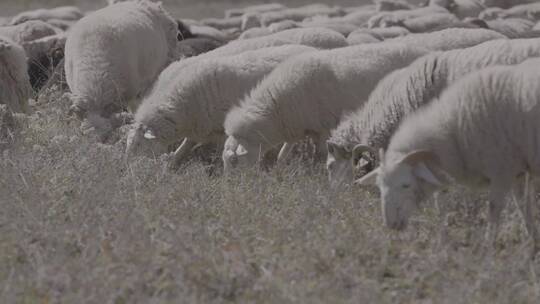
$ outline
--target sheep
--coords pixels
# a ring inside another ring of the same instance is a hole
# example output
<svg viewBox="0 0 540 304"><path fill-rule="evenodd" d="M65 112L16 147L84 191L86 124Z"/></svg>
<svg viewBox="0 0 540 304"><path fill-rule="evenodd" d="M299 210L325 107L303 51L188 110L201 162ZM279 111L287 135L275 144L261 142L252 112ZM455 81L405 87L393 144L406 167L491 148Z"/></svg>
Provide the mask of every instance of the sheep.
<svg viewBox="0 0 540 304"><path fill-rule="evenodd" d="M271 72L279 63L290 57L317 50L311 47L296 45L286 45L245 52L236 56L207 58L203 60L197 60L190 64L179 62L171 65L160 76L153 91L144 101L135 116L135 124L129 134L126 151L128 155L152 152L157 153L165 151L167 146L179 140L186 138L183 144L174 154L173 166L177 166L196 143L223 142L224 138L223 122L228 109L236 103L267 74Z"/></svg>
<svg viewBox="0 0 540 304"><path fill-rule="evenodd" d="M538 71L539 59L531 59L517 66L500 66L488 68L468 75L451 86L436 100L421 110L405 119L392 138L386 151L380 151L381 165L371 173L359 180L359 184L372 184L375 177L380 190L384 223L391 229L403 230L407 227L408 219L424 200L433 194L450 187L454 184L459 184L475 189L487 188L489 205L487 239L493 246L497 236L501 212L504 208L507 195L513 190L516 195L522 193L523 177L537 178L540 167L537 139L540 135L537 118L540 114L540 75ZM535 201L536 191L531 191L523 198L517 200L533 243L533 254L540 249L540 237L533 218L538 215L538 207ZM530 183L529 187L534 189L534 183Z"/></svg>
<svg viewBox="0 0 540 304"><path fill-rule="evenodd" d="M342 22L335 22L331 19L323 21L315 21L303 22L299 24L301 27L308 28L325 28L333 30L345 36L347 36L352 32L358 29L358 26L357 26L353 24Z"/></svg>
<svg viewBox="0 0 540 304"><path fill-rule="evenodd" d="M112 113L122 111L128 108L134 111L139 103L138 98L144 94L164 68L178 57L177 46L178 27L176 21L162 8L161 4L143 0L118 3L98 10L81 19L68 34L65 50L65 67L66 79L71 92L70 96L73 103L71 110L82 119L90 113L94 116L108 118Z"/></svg>
<svg viewBox="0 0 540 304"><path fill-rule="evenodd" d="M378 0L376 1L375 2L376 6L376 10L380 12L385 11L407 10L411 10L415 7L403 0Z"/></svg>
<svg viewBox="0 0 540 304"><path fill-rule="evenodd" d="M354 45L373 43L381 42L381 40L369 34L365 33L357 32L353 32L347 37L347 41L351 46Z"/></svg>
<svg viewBox="0 0 540 304"><path fill-rule="evenodd" d="M490 20L486 21L481 19L472 19L468 21L478 25L481 27L493 30L502 34L511 39L518 38L525 38L526 35L530 35L533 29L535 23L531 21L526 19L516 18L510 18L506 19L500 19Z"/></svg>
<svg viewBox="0 0 540 304"><path fill-rule="evenodd" d="M407 35L411 33L406 29L402 27L396 26L391 27L381 28L374 28L370 29L364 28L358 29L353 32L349 34L349 36L353 35L366 34L370 35L379 40L389 39Z"/></svg>
<svg viewBox="0 0 540 304"><path fill-rule="evenodd" d="M435 32L418 34L410 34L406 36L394 38L386 41L398 42L413 45L419 45L432 51L441 50L441 51L469 47L486 41L498 39L506 39L505 35L489 30L480 28L476 29L456 28L451 28Z"/></svg>
<svg viewBox="0 0 540 304"><path fill-rule="evenodd" d="M399 22L395 25L401 26L413 33L422 33L438 31L449 28L479 28L479 26L470 22L462 21L452 14L444 13L437 13L435 14L409 19Z"/></svg>
<svg viewBox="0 0 540 304"><path fill-rule="evenodd" d="M370 18L379 13L374 9L367 9L363 10L359 10L353 11L343 16L328 18L334 22L342 22L350 24L353 24L359 27L363 27L366 26Z"/></svg>
<svg viewBox="0 0 540 304"><path fill-rule="evenodd" d="M0 152L2 152L9 144L12 140L14 136L13 135L15 127L15 120L12 111L4 104L0 104Z"/></svg>
<svg viewBox="0 0 540 304"><path fill-rule="evenodd" d="M471 17L476 17L483 11L487 8L487 5L480 0L431 0L429 4L432 6L439 6L445 8L453 14L460 19Z"/></svg>
<svg viewBox="0 0 540 304"><path fill-rule="evenodd" d="M531 3L527 4L519 5L506 9L494 8L486 9L479 15L479 19L490 20L501 18L505 19L508 18L521 18L536 21L540 21L540 3Z"/></svg>
<svg viewBox="0 0 540 304"><path fill-rule="evenodd" d="M319 28L300 28L287 30L263 37L233 41L223 46L205 54L205 56L212 56L216 57L237 54L242 52L266 47L283 45L288 44L300 44L314 47L324 49L340 48L348 45L346 39L340 34L331 30Z"/></svg>
<svg viewBox="0 0 540 304"><path fill-rule="evenodd" d="M188 27L190 32L196 37L201 38L210 38L216 40L218 40L224 42L231 40L229 36L225 33L222 31L215 28L209 26L199 25L191 25Z"/></svg>
<svg viewBox="0 0 540 304"><path fill-rule="evenodd" d="M55 28L49 24L43 21L37 20L28 21L21 24L9 26L0 27L0 35L8 38L18 44L20 44L45 37L51 36L58 34Z"/></svg>
<svg viewBox="0 0 540 304"><path fill-rule="evenodd" d="M314 4L297 8L293 8L279 11L271 12L256 15L254 16L258 16L259 24L265 27L273 23L285 20L289 20L293 21L300 22L307 18L320 15L332 17L337 16L342 16L345 14L342 8L338 7L329 7L325 5Z"/></svg>
<svg viewBox="0 0 540 304"><path fill-rule="evenodd" d="M426 50L395 43L379 43L348 47L339 49L316 52L296 57L283 63L271 73L254 89L250 93L240 105L233 108L228 114L225 121L225 130L228 136L222 156L227 173L236 165L249 166L258 161L259 152L262 155L272 147L285 142L285 147L278 158L282 161L292 143L309 135L317 144L327 138L329 131L337 125L342 114L359 107L381 78L390 71L406 66L416 58L425 54Z"/></svg>
<svg viewBox="0 0 540 304"><path fill-rule="evenodd" d="M282 21L276 22L271 24L267 26L267 28L271 33L275 33L290 29L297 28L300 26L295 22L291 20L284 20Z"/></svg>
<svg viewBox="0 0 540 304"><path fill-rule="evenodd" d="M191 57L200 55L208 52L218 48L224 45L224 43L220 41L214 39L206 38L191 38L178 42L177 49L180 56L185 57Z"/></svg>
<svg viewBox="0 0 540 304"><path fill-rule="evenodd" d="M238 28L238 29L242 27L243 18L244 17L240 16L239 17L227 18L228 19L214 18L209 18L203 19L201 20L201 24L207 26L220 30L222 30L234 28Z"/></svg>
<svg viewBox="0 0 540 304"><path fill-rule="evenodd" d="M415 18L429 15L437 13L450 13L445 8L438 6L430 6L409 10L400 10L388 12L383 12L375 15L371 17L368 21L368 27L371 28L382 27L386 27L388 23L395 24L397 22L401 22L407 19Z"/></svg>
<svg viewBox="0 0 540 304"><path fill-rule="evenodd" d="M22 45L28 57L28 72L31 85L34 90L37 91L45 84L55 69L63 59L66 39L67 38L66 34L60 34L58 35L50 36L23 43Z"/></svg>
<svg viewBox="0 0 540 304"><path fill-rule="evenodd" d="M0 68L0 95L0 104L6 104L11 111L19 113L27 113L29 109L28 106L28 100L32 91L27 72L27 68L26 55L23 48L19 45L7 38L0 36Z"/></svg>
<svg viewBox="0 0 540 304"><path fill-rule="evenodd" d="M504 39L486 42L470 48L433 53L418 59L406 68L392 72L380 81L363 107L342 120L327 142L328 149L327 166L330 182L334 187L351 182L356 175L361 171L375 167L376 163L370 162L362 169L359 162L364 152L369 152L376 158L376 151L381 148L386 149L391 136L398 127L402 119L440 95L441 91L457 80L470 73L483 68L495 65L511 65L520 63L531 57L540 57L540 39L526 39L508 40Z"/></svg>
<svg viewBox="0 0 540 304"><path fill-rule="evenodd" d="M241 39L239 40L254 38L266 36L272 34L272 32L267 28L255 27L257 28L252 28L248 30L243 32L238 39Z"/></svg>
<svg viewBox="0 0 540 304"><path fill-rule="evenodd" d="M241 8L237 8L225 10L225 18L229 18L238 17L243 15L247 13L262 13L274 11L278 11L287 9L287 7L281 4L277 3L270 3L266 4L254 5L250 6Z"/></svg>
<svg viewBox="0 0 540 304"><path fill-rule="evenodd" d="M55 8L51 9L39 9L31 11L24 12L19 14L12 18L11 23L13 25L20 24L32 20L37 20L46 21L50 19L57 19L71 21L76 21L82 18L84 15L81 10L76 7L72 6L63 6Z"/></svg>

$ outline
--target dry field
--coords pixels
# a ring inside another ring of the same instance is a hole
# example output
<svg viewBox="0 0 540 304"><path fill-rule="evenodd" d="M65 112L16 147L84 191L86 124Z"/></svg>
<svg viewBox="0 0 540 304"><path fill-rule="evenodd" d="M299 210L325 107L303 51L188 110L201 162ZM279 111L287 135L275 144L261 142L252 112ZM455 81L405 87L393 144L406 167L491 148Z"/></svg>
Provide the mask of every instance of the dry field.
<svg viewBox="0 0 540 304"><path fill-rule="evenodd" d="M33 116L18 119L19 130L7 149L0 154L0 303L453 303L540 303L540 262L529 259L529 243L521 220L513 205L507 209L496 253L484 248L482 237L485 226L485 203L477 197L460 189L445 196L445 203L452 205L448 240L445 245L438 244L439 224L435 209L429 201L406 232L398 234L383 228L377 193L354 188L337 192L329 189L322 164L313 166L299 161L283 169L266 172L256 170L228 178L197 159L173 173L166 168L166 159L139 159L129 163L123 159L124 140L118 130L118 142L112 145L97 144L92 134L81 130L79 121L67 115L69 105L61 89L53 87L36 98ZM0 0L0 13L15 10L14 3L34 8L40 1ZM193 14L185 17L213 16L215 8L223 9L226 5L205 3L209 11L193 3ZM178 6L173 11L184 10Z"/></svg>

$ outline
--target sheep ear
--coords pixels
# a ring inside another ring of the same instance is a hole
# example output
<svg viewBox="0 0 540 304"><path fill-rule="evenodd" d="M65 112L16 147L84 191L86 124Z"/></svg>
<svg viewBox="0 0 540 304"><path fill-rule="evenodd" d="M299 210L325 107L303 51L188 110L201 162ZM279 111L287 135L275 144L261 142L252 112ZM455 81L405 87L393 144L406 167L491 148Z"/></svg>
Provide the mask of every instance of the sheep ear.
<svg viewBox="0 0 540 304"><path fill-rule="evenodd" d="M248 152L240 143L236 149L236 155L241 156L248 154Z"/></svg>
<svg viewBox="0 0 540 304"><path fill-rule="evenodd" d="M376 179L381 169L379 167L369 173L358 179L353 183L356 185L366 186L369 185L375 185L376 183Z"/></svg>
<svg viewBox="0 0 540 304"><path fill-rule="evenodd" d="M421 162L416 165L413 170L414 175L423 180L431 184L439 187L443 185L442 183L432 172L423 162Z"/></svg>
<svg viewBox="0 0 540 304"><path fill-rule="evenodd" d="M327 149L328 153L334 155L336 146L335 144L329 141L326 141Z"/></svg>
<svg viewBox="0 0 540 304"><path fill-rule="evenodd" d="M156 137L152 130L149 129L148 128L144 134L144 138L151 140L156 139Z"/></svg>

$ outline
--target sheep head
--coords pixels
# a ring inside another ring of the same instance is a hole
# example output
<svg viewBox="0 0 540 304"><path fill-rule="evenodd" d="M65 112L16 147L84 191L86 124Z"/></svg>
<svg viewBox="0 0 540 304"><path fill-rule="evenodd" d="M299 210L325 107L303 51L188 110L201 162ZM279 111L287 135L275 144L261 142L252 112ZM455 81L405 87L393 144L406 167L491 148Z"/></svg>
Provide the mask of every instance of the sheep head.
<svg viewBox="0 0 540 304"><path fill-rule="evenodd" d="M384 153L381 149L380 154L381 163L380 167L358 180L356 184L370 184L376 181L381 193L381 198L383 218L385 223L389 228L397 230L402 230L407 227L409 217L418 209L420 203L438 188L440 188L443 184L442 180L434 174L435 170L439 169L439 162L437 157L433 152L422 150L414 151L406 155L397 161L391 162L384 160Z"/></svg>

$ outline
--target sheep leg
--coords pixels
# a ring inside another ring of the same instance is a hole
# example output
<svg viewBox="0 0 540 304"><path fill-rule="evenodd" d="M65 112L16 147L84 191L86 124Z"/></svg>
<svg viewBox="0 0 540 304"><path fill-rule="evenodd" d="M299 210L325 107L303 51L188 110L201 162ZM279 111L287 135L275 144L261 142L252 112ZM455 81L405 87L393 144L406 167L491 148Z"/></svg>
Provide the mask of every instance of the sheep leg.
<svg viewBox="0 0 540 304"><path fill-rule="evenodd" d="M438 210L440 222L439 233L438 246L439 248L443 248L448 242L448 208L447 204L441 202L440 195L442 195L438 192L434 193L434 198L435 204Z"/></svg>
<svg viewBox="0 0 540 304"><path fill-rule="evenodd" d="M535 224L535 216L538 212L536 197L536 188L533 181L531 181L531 177L528 173L525 178L524 183L519 182L514 185L513 193L513 197L514 201L519 208L522 216L525 223L528 234L532 237L533 243L532 255L535 256L539 249L540 242L538 230Z"/></svg>
<svg viewBox="0 0 540 304"><path fill-rule="evenodd" d="M176 151L174 151L172 160L170 166L170 167L174 169L177 169L185 158L190 154L192 149L196 144L197 143L193 141L188 138L185 138L181 145L178 147Z"/></svg>
<svg viewBox="0 0 540 304"><path fill-rule="evenodd" d="M288 158L293 148L293 144L288 142L285 142L280 150L280 151L277 158L277 164L280 165L284 164L285 162Z"/></svg>
<svg viewBox="0 0 540 304"><path fill-rule="evenodd" d="M495 246L499 228L500 222L501 213L505 206L505 201L507 192L508 192L504 184L492 184L489 191L488 200L489 207L488 216L488 226L486 232L486 240L489 245L495 250Z"/></svg>

